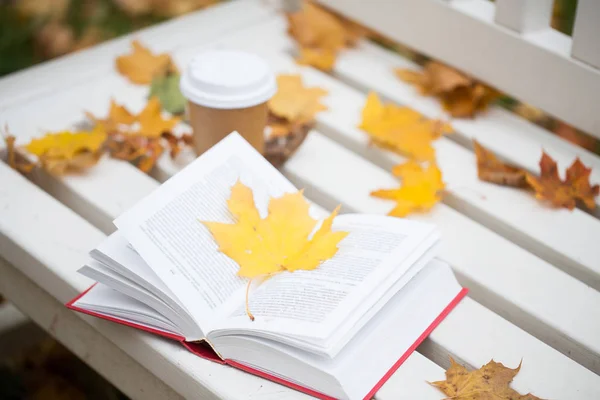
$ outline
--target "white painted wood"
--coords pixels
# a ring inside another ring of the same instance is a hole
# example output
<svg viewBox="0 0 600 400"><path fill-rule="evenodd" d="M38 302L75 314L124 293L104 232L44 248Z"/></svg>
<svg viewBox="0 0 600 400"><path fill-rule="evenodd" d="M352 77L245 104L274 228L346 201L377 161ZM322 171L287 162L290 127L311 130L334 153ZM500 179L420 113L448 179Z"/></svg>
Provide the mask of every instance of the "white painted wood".
<svg viewBox="0 0 600 400"><path fill-rule="evenodd" d="M595 110L596 104L600 103L600 71L572 58L570 54L570 38L551 29L524 35L519 35L494 23L494 3L482 0L466 0L447 2L435 0L374 0L367 2L359 0L318 0L322 4L335 10L382 33L388 37L466 72L523 101L538 107L568 123L600 138L600 116ZM435 29L431 28L435 20Z"/></svg>
<svg viewBox="0 0 600 400"><path fill-rule="evenodd" d="M155 376L108 340L63 305L57 301L20 273L19 270L0 259L0 274L3 278L0 282L0 289L25 311L35 322L60 342L67 348L128 396L133 399L181 399L182 397L166 385Z"/></svg>
<svg viewBox="0 0 600 400"><path fill-rule="evenodd" d="M599 250L589 243L590 232L598 232L598 221L580 210L569 211L546 208L527 194L508 188L503 188L482 182L475 178L476 166L473 155L450 141L455 140L468 145L473 137L503 158L532 171L539 171L537 164L542 148L557 160L561 169L566 168L578 155L593 169L591 181L595 183L600 182L600 165L598 157L584 152L575 152L569 147L558 146L554 141L547 140L542 144L536 142L537 138L551 138L550 134L539 129L528 129L530 126L500 110L493 111L474 120L456 120L452 122L457 133L437 142L436 147L444 172L453 174L446 177L451 192L459 193L469 208L455 202L452 205L519 244L587 283L597 288L600 271ZM368 87L401 104L409 106L430 117L444 116L436 100L419 96L414 89L395 78L392 71L393 65L399 65L398 57L393 56L396 61L376 58L379 53L366 48L364 52L357 50L344 54L336 66L336 75L362 88ZM364 103L364 98L359 99L349 93L340 96L349 108L341 112L338 106L331 109L339 112L335 123L345 122L348 126L357 126L359 119L358 111ZM373 155L373 160L386 168L400 161L400 157ZM328 113L317 117L323 119ZM483 215L478 210L486 210ZM535 137L529 134L535 132Z"/></svg>
<svg viewBox="0 0 600 400"><path fill-rule="evenodd" d="M600 371L600 320L590 316L589 312L595 312L593 304L600 304L600 293L563 273L547 263L441 203L429 213L412 215L408 218L434 223L441 230L443 239L440 257L449 263L463 284L471 289L471 296L477 301L591 370ZM369 193L374 190L398 185L392 175L320 135L313 133L296 156L285 165L286 174L301 188L305 188L306 195L325 207L332 208L340 202L345 212L355 212L385 214L393 207L393 203L371 197Z"/></svg>
<svg viewBox="0 0 600 400"><path fill-rule="evenodd" d="M70 86L79 85L104 75L114 69L114 56L130 52L131 39L138 39L154 51L160 52L169 51L176 47L197 46L250 26L262 24L275 16L275 9L263 0L247 0L238 2L225 2L202 11L175 18L167 22L150 27L88 49L65 56L12 74L0 79L0 114L5 108L17 103L39 98Z"/></svg>
<svg viewBox="0 0 600 400"><path fill-rule="evenodd" d="M501 25L520 33L526 33L543 29L547 29L550 25L550 21L553 8L554 0L496 0L495 22Z"/></svg>
<svg viewBox="0 0 600 400"><path fill-rule="evenodd" d="M599 41L600 35L600 3L596 0L578 0L576 14L575 23L573 31L573 37L572 56L596 68L600 68L600 45Z"/></svg>
<svg viewBox="0 0 600 400"><path fill-rule="evenodd" d="M28 322L30 320L13 306L14 305L7 301L0 305L0 335L9 330L14 329Z"/></svg>

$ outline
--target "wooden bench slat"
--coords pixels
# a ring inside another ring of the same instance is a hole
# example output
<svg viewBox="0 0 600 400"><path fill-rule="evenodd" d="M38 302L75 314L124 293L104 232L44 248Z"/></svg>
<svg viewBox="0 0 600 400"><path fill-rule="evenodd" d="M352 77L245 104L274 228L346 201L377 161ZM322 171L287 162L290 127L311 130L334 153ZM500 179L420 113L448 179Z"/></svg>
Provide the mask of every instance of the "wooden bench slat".
<svg viewBox="0 0 600 400"><path fill-rule="evenodd" d="M507 161L539 174L538 164L543 149L556 160L561 170L566 169L578 155L586 165L594 167L590 178L593 183L600 183L600 158L587 150L571 144L532 124L497 107L493 107L488 113L472 119L456 119L451 122L457 134L454 138L469 147L471 139L475 139ZM376 46L364 42L357 48L343 52L338 59L335 69L335 76L365 90L375 90L387 98L404 105L408 105L426 116L433 118L447 116L436 99L420 96L413 87L399 80L394 74L393 69L397 67L417 69L416 65L398 55ZM596 207L596 215L600 217L600 207ZM596 199L596 204L600 206L600 199Z"/></svg>
<svg viewBox="0 0 600 400"><path fill-rule="evenodd" d="M597 312L595 304L600 306L600 294L517 246L441 203L428 214L410 216L409 218L435 223L441 230L443 239L439 257L451 264L460 281L471 289L472 297L484 305L591 370L599 371L599 339L600 325L598 318L589 314ZM346 206L345 211L385 214L393 207L392 203L369 196L370 191L384 187L394 187L395 179L388 173L317 133L313 132L298 152L285 166L286 174L300 187L304 187L306 195L329 209L340 203Z"/></svg>
<svg viewBox="0 0 600 400"><path fill-rule="evenodd" d="M88 324L23 275L19 270L0 258L0 291L16 303L38 325L49 333L67 348L131 398L138 398L162 400L183 398L172 389L124 352L117 347Z"/></svg>

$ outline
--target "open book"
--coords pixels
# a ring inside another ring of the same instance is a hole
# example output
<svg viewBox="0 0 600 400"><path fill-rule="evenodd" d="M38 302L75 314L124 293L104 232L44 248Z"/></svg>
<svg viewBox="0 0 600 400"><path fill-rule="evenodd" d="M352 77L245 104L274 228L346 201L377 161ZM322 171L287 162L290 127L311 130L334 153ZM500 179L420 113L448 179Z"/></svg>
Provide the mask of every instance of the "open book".
<svg viewBox="0 0 600 400"><path fill-rule="evenodd" d="M245 311L246 280L237 276L238 265L220 251L208 229L200 221L235 222L226 205L231 188L238 179L253 190L256 206L264 218L269 198L298 190L238 134L232 133L114 221L118 230L91 252L89 261L79 272L99 282L69 303L69 308L178 340L199 356L230 365L322 398L362 399L371 397L419 344L466 294L447 265L434 259L439 234L434 225L384 216L344 214L335 218L332 229L350 232L339 244L337 254L312 271L282 272L261 283L250 291L249 306L256 320L251 321ZM329 214L314 205L310 214L319 220Z"/></svg>

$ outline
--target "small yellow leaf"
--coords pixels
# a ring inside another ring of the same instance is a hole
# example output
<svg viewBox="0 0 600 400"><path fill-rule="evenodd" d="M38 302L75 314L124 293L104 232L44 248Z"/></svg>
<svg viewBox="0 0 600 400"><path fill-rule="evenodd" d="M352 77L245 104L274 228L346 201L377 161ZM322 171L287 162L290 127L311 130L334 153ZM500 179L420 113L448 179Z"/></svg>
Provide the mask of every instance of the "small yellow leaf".
<svg viewBox="0 0 600 400"><path fill-rule="evenodd" d="M394 167L392 172L402 180L402 187L395 189L384 189L375 191L371 193L372 196L388 200L392 200L396 202L396 206L390 211L389 215L399 217L403 217L413 212L424 212L430 209L441 200L440 192L445 186L443 182L441 172L435 164L431 164L426 168L422 168L419 163L413 161L409 161L405 163Z"/></svg>
<svg viewBox="0 0 600 400"><path fill-rule="evenodd" d="M128 78L131 82L139 84L150 84L153 78L157 76L164 75L177 72L177 68L168 54L163 54L155 55L138 41L132 41L133 53L117 57L116 62L116 67L119 72Z"/></svg>
<svg viewBox="0 0 600 400"><path fill-rule="evenodd" d="M333 68L335 64L336 59L336 55L334 51L326 49L301 48L299 57L295 60L301 65L308 65L316 68L326 72L330 72Z"/></svg>
<svg viewBox="0 0 600 400"><path fill-rule="evenodd" d="M267 218L261 219L255 206L251 190L238 181L232 188L228 206L237 221L233 224L210 222L202 222L211 232L221 251L239 264L238 275L249 278L272 274L284 271L307 270L315 269L324 261L337 253L337 245L348 233L331 230L332 221L337 213L337 209L323 223L311 239L311 234L318 222L309 215L309 204L304 197L302 192L288 193L278 198L272 198L269 203Z"/></svg>
<svg viewBox="0 0 600 400"><path fill-rule="evenodd" d="M492 360L478 370L470 371L450 358L451 366L446 372L446 380L442 381L432 382L431 384L439 389L450 398L456 400L543 400L538 397L531 394L521 395L513 389L508 386L521 369L521 363L517 368L513 369L508 368L503 365Z"/></svg>
<svg viewBox="0 0 600 400"><path fill-rule="evenodd" d="M146 106L137 117L140 125L139 131L137 133L144 136L152 138L153 137L160 137L165 132L170 132L181 119L178 117L173 117L163 118L161 104L157 97L151 97Z"/></svg>
<svg viewBox="0 0 600 400"><path fill-rule="evenodd" d="M368 133L374 142L397 152L419 160L432 161L435 157L435 151L431 143L445 133L449 133L453 130L449 125L441 121L428 119L417 112L407 107L400 107L393 104L384 105L375 93L370 93L362 112L362 121L359 127Z"/></svg>
<svg viewBox="0 0 600 400"><path fill-rule="evenodd" d="M97 118L92 114L86 111L86 116L97 124L103 124L107 132L111 133L118 130L121 125L129 125L133 124L137 120L136 116L131 113L126 107L115 102L113 98L111 101L108 115L105 119Z"/></svg>
<svg viewBox="0 0 600 400"><path fill-rule="evenodd" d="M320 103L320 99L327 94L327 91L318 87L313 87L309 88L304 86L300 75L284 75L277 76L278 91L268 102L269 109L271 113L290 122L302 124L313 120L316 113L327 109L327 107Z"/></svg>
<svg viewBox="0 0 600 400"><path fill-rule="evenodd" d="M83 131L75 132L65 131L53 134L48 134L41 138L32 140L25 148L28 152L37 156L43 168L53 174L61 175L70 171L80 171L95 165L102 155L102 146L105 142L107 136L102 125L98 125L91 131Z"/></svg>

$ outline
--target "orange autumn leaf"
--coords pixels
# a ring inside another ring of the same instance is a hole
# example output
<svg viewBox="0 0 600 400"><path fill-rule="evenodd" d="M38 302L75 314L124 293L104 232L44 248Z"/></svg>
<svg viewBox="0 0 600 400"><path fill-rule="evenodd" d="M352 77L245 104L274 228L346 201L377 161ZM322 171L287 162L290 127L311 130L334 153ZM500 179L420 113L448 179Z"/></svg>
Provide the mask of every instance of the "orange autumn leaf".
<svg viewBox="0 0 600 400"><path fill-rule="evenodd" d="M536 193L536 198L547 201L557 207L564 207L572 210L576 205L577 200L580 200L587 208L591 210L595 209L595 197L600 193L600 185L591 185L589 181L591 172L591 168L587 168L578 157L567 170L565 181L561 180L559 176L557 164L549 155L544 152L540 160L541 177L528 174L526 176L527 181Z"/></svg>
<svg viewBox="0 0 600 400"><path fill-rule="evenodd" d="M506 186L525 187L527 184L525 176L527 171L501 162L493 153L482 146L475 140L473 141L477 162L478 177L482 180Z"/></svg>
<svg viewBox="0 0 600 400"><path fill-rule="evenodd" d="M102 125L98 125L91 131L80 131L76 132L66 131L59 132L54 134L50 133L41 138L33 139L24 148L30 153L37 156L42 167L52 174L61 175L67 172L75 172L84 170L96 164L102 155L102 148L107 136Z"/></svg>
<svg viewBox="0 0 600 400"><path fill-rule="evenodd" d="M151 84L153 77L164 75L168 73L176 73L177 69L169 54L162 54L154 55L150 50L145 47L137 40L132 40L133 53L119 56L116 60L116 67L118 71L132 82L138 84Z"/></svg>
<svg viewBox="0 0 600 400"><path fill-rule="evenodd" d="M402 183L401 187L396 189L383 189L372 192L371 195L378 198L395 201L396 205L389 213L390 216L403 217L413 212L424 212L429 210L441 200L440 192L445 188L441 172L435 163L431 163L425 169L417 162L412 160L402 164L398 165L393 168L392 173L401 179Z"/></svg>
<svg viewBox="0 0 600 400"><path fill-rule="evenodd" d="M430 161L435 160L435 151L432 145L433 141L439 138L442 134L451 132L451 126L439 120L432 120L407 107L400 107L393 104L383 104L375 93L370 93L362 112L362 120L359 127L369 134L374 142L397 152L419 160Z"/></svg>
<svg viewBox="0 0 600 400"><path fill-rule="evenodd" d="M338 51L348 46L353 46L367 31L355 23L343 20L308 1L304 1L300 10L286 14L288 22L288 32L296 41L300 50L299 63L306 65L310 65L322 70L328 71L332 69Z"/></svg>
<svg viewBox="0 0 600 400"><path fill-rule="evenodd" d="M237 221L231 224L227 223L200 221L208 228L218 246L220 251L238 263L239 267L238 275L250 279L259 277L270 276L284 271L293 272L299 270L313 270L337 253L338 243L346 237L348 232L332 231L332 223L338 212L339 206L323 221L318 229L312 234L319 222L309 215L310 204L304 197L302 191L287 193L278 198L271 198L268 205L268 215L262 219L255 205L253 191L238 180L231 190L231 195L227 203L229 210ZM248 309L249 318L254 319Z"/></svg>
<svg viewBox="0 0 600 400"><path fill-rule="evenodd" d="M402 80L415 86L422 95L429 96L435 96L440 100L444 109L453 117L472 117L478 113L486 109L490 103L498 97L498 92L482 84L454 69L436 61L432 61L427 63L422 71L417 71L399 68L395 70L396 75Z"/></svg>
<svg viewBox="0 0 600 400"><path fill-rule="evenodd" d="M112 98L111 101L108 115L105 119L101 119L96 117L92 114L88 112L85 113L88 118L89 118L97 124L102 124L109 133L119 129L120 126L125 125L131 125L136 121L137 117L134 115L122 105L117 104Z"/></svg>
<svg viewBox="0 0 600 400"><path fill-rule="evenodd" d="M502 363L498 363L492 360L478 370L470 371L450 358L451 366L446 372L446 380L433 382L431 384L443 392L449 399L458 400L490 400L494 399L501 400L543 400L531 394L521 395L513 389L508 386L521 369L521 363L517 368L513 369L505 367Z"/></svg>

